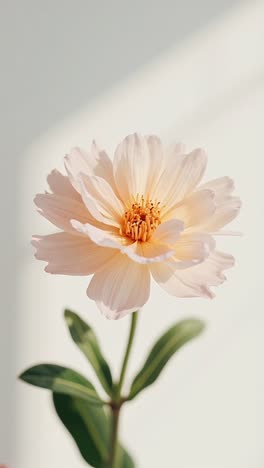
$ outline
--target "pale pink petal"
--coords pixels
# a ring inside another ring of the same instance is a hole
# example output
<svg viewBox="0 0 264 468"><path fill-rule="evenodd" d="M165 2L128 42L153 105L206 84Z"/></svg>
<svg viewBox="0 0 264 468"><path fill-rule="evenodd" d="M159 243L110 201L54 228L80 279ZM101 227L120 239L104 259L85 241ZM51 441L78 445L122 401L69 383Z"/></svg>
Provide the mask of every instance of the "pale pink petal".
<svg viewBox="0 0 264 468"><path fill-rule="evenodd" d="M164 156L165 162L164 166L168 165L166 164L171 164L171 160L184 155L186 154L186 146L184 143L180 142L176 143L177 144L174 143L169 145L164 151Z"/></svg>
<svg viewBox="0 0 264 468"><path fill-rule="evenodd" d="M178 203L193 191L199 183L204 173L207 159L204 151L200 149L197 149L187 155L179 155L169 160L166 168L161 176L154 192L153 198L154 198L161 202L162 210L162 215L166 218L166 213L170 211L172 207Z"/></svg>
<svg viewBox="0 0 264 468"><path fill-rule="evenodd" d="M174 249L166 244L150 240L152 241L146 242L135 242L132 244L123 248L122 253L126 254L130 258L136 262L143 264L147 264L155 262L161 262L166 260L174 255Z"/></svg>
<svg viewBox="0 0 264 468"><path fill-rule="evenodd" d="M112 162L108 156L105 151L99 149L94 141L93 142L89 153L79 148L73 148L69 154L65 156L65 167L70 178L70 181L77 191L80 191L80 189L77 178L78 174L83 173L87 175L93 175L101 177L108 181L108 182L114 189L113 167Z"/></svg>
<svg viewBox="0 0 264 468"><path fill-rule="evenodd" d="M47 181L51 190L54 194L60 195L68 198L75 199L80 202L81 202L81 198L78 192L75 190L70 182L69 177L62 174L58 171L55 169L47 176Z"/></svg>
<svg viewBox="0 0 264 468"><path fill-rule="evenodd" d="M148 242L136 242L126 247L121 251L135 261L143 264L147 264L155 262L161 262L171 257L175 254L175 245L179 239L184 227L183 223L178 220L170 220L158 226L158 227Z"/></svg>
<svg viewBox="0 0 264 468"><path fill-rule="evenodd" d="M212 216L216 208L214 198L214 193L209 190L202 190L193 193L189 196L185 198L179 203L172 207L171 210L166 213L166 218L176 218L183 221L186 229L192 226L199 224L208 219Z"/></svg>
<svg viewBox="0 0 264 468"><path fill-rule="evenodd" d="M112 249L103 248L96 245L89 239L84 237L63 232L45 236L33 236L32 244L36 249L35 257L48 263L44 271L55 274L85 276L96 272L103 266L107 265L107 262L113 257L114 253Z"/></svg>
<svg viewBox="0 0 264 468"><path fill-rule="evenodd" d="M151 238L151 241L155 241L170 245L174 245L179 238L182 231L183 231L184 227L184 223L178 219L171 219L171 220L161 223L153 234Z"/></svg>
<svg viewBox="0 0 264 468"><path fill-rule="evenodd" d="M186 154L186 144L182 143L183 142L179 142L170 146L167 152L169 158L172 158L178 155L182 155Z"/></svg>
<svg viewBox="0 0 264 468"><path fill-rule="evenodd" d="M35 204L39 209L39 213L47 219L57 227L66 231L72 231L73 229L70 220L73 218L78 220L83 223L89 222L94 223L94 220L89 213L86 208L81 199L72 198L61 195L55 193L53 194L46 193L44 194L37 194L34 200Z"/></svg>
<svg viewBox="0 0 264 468"><path fill-rule="evenodd" d="M95 300L102 313L109 319L118 319L129 313L137 310L143 306L148 300L150 292L150 274L147 266L131 261L127 256L120 253L117 253L112 260L108 263L107 268L101 270L93 276L87 291L87 295L93 300Z"/></svg>
<svg viewBox="0 0 264 468"><path fill-rule="evenodd" d="M138 263L145 264L162 261L174 255L175 252L173 248L167 245L156 241L144 242L136 242L127 237L121 236L117 230L103 230L89 224L82 224L75 220L71 221L73 227L79 232L87 236L95 243L101 246L120 250L121 253L125 254L130 258Z"/></svg>
<svg viewBox="0 0 264 468"><path fill-rule="evenodd" d="M77 231L86 236L99 246L106 247L114 249L123 250L124 246L130 245L133 241L126 237L120 235L118 230L113 227L110 231L109 226L105 226L106 228L105 230L96 227L88 223L83 224L76 220L72 218L71 223L73 228Z"/></svg>
<svg viewBox="0 0 264 468"><path fill-rule="evenodd" d="M223 271L230 268L234 266L235 261L233 256L229 254L214 250L206 260L206 261L190 269L190 272L185 271L184 274L188 276L188 274L193 276L198 274L202 277L204 282L209 286L218 286L223 283L226 279L225 274L224 276Z"/></svg>
<svg viewBox="0 0 264 468"><path fill-rule="evenodd" d="M234 183L232 179L226 176L223 177L219 178L218 178L205 183L198 187L198 190L211 190L214 194L214 199L216 204L219 204L226 200L226 198L230 196L234 189Z"/></svg>
<svg viewBox="0 0 264 468"><path fill-rule="evenodd" d="M163 168L163 153L161 143L157 136L142 136L138 134L134 134L126 137L122 143L117 148L115 153L113 165L114 169L114 175L117 189L124 203L128 203L132 198L138 195L150 200L152 190L158 180Z"/></svg>
<svg viewBox="0 0 264 468"><path fill-rule="evenodd" d="M207 297L211 298L215 295L210 291L210 286L217 286L223 282L226 278L223 274L223 270L230 268L234 265L234 260L232 256L227 254L216 251L213 251L205 261L189 268L178 270L172 262L168 261L161 264L153 264L150 266L152 275L162 288L166 290L170 294L179 297Z"/></svg>
<svg viewBox="0 0 264 468"><path fill-rule="evenodd" d="M206 286L195 282L185 282L182 280L180 275L181 271L186 271L192 268L188 268L185 270L179 270L174 268L173 264L165 263L160 264L152 264L150 268L153 277L156 282L168 293L174 296L181 297L211 297Z"/></svg>
<svg viewBox="0 0 264 468"><path fill-rule="evenodd" d="M219 234L221 233L220 229L224 227L225 225L230 223L238 214L241 206L241 200L237 197L230 197L226 199L226 200L216 207L214 214L206 221L196 226L196 230L197 229L208 232L214 233L219 230Z"/></svg>
<svg viewBox="0 0 264 468"><path fill-rule="evenodd" d="M87 176L81 173L78 177L80 185L82 199L90 213L93 215L96 220L119 228L120 227L121 219L125 211L125 207L115 194L111 187L106 180L100 177L92 176Z"/></svg>
<svg viewBox="0 0 264 468"><path fill-rule="evenodd" d="M212 236L205 233L193 232L191 233L183 233L179 240L178 240L174 246L175 252L175 259L182 261L190 261L193 263L198 263L202 261L209 256L210 252L214 250L215 246L215 242Z"/></svg>
<svg viewBox="0 0 264 468"><path fill-rule="evenodd" d="M239 212L242 203L238 197L233 197L231 194L234 189L234 182L228 177L223 177L208 182L199 187L197 193L205 189L209 189L213 191L215 196L214 201L216 205L215 212L207 220L205 219L196 225L195 229L213 233L215 235L230 235L240 235L237 233L233 233L230 231L218 231L235 218Z"/></svg>

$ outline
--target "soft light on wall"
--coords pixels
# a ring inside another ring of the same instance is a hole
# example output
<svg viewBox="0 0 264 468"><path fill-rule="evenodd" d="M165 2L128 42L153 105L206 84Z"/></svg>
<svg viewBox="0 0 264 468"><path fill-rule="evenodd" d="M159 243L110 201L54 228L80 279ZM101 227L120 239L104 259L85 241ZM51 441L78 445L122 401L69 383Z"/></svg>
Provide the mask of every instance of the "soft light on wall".
<svg viewBox="0 0 264 468"><path fill-rule="evenodd" d="M263 346L261 332L264 322L259 303L262 285L259 252L262 241L263 223L258 214L262 212L261 195L263 188L259 147L263 130L264 83L263 78L263 56L260 45L263 40L263 2L249 2L240 6L176 48L170 51L94 101L75 115L60 123L32 145L23 159L21 193L21 260L19 298L20 305L18 370L33 362L44 361L66 363L92 375L83 358L68 340L62 321L62 308L67 305L81 313L97 330L107 354L112 356L112 367L117 371L128 324L127 318L114 324L101 317L93 304L84 294L87 278L52 277L43 273L43 265L34 261L31 249L25 247L32 233L48 231L49 225L33 212L32 199L35 193L45 188L45 176L54 166L61 168L63 155L74 145L87 147L93 138L110 151L125 134L138 130L143 133L156 133L166 140L183 140L190 146L204 146L209 154L208 178L229 174L236 180L237 190L245 204L237 226L246 234L240 239L224 239L219 242L236 255L238 265L228 274L228 282L217 291L217 297L213 301L197 300L174 300L153 285L151 299L140 315L139 333L130 366L130 375L137 370L152 340L165 328L183 316L198 316L208 321L208 330L201 339L183 350L173 361L163 375L163 383L132 402L133 412L128 408L122 421L123 441L136 453L140 467L161 467L166 453L168 467L195 468L261 468L264 462L260 438L264 428L261 389L263 377L259 371ZM18 409L18 439L17 468L54 467L85 467L70 438L57 421L46 393L19 383L17 387Z"/></svg>

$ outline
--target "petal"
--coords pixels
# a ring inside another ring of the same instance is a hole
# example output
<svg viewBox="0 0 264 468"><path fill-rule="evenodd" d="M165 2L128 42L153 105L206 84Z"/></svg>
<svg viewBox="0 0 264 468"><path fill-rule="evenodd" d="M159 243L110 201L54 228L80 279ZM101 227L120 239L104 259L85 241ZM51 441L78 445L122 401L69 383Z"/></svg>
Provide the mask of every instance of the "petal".
<svg viewBox="0 0 264 468"><path fill-rule="evenodd" d="M199 263L209 256L210 252L215 249L215 242L212 236L208 234L204 233L193 232L191 233L184 233L177 242L174 247L175 251L175 259L182 261L190 261L193 263Z"/></svg>
<svg viewBox="0 0 264 468"><path fill-rule="evenodd" d="M167 211L166 217L174 217L183 221L185 228L195 225L200 224L205 220L212 216L215 210L214 193L210 190L202 190L193 193L187 197L181 202L177 204L168 212Z"/></svg>
<svg viewBox="0 0 264 468"><path fill-rule="evenodd" d="M174 255L174 249L165 244L160 243L156 241L150 242L134 242L133 240L123 236L120 236L117 230L115 231L103 230L89 224L82 224L75 220L72 220L72 226L79 232L87 236L95 243L100 246L116 249L138 263L146 264L154 262L160 262Z"/></svg>
<svg viewBox="0 0 264 468"><path fill-rule="evenodd" d="M224 202L217 206L213 215L206 221L198 226L197 225L197 229L208 232L215 233L224 226L232 221L238 214L241 206L241 200L237 197L229 197Z"/></svg>
<svg viewBox="0 0 264 468"><path fill-rule="evenodd" d="M78 179L80 185L82 198L87 208L97 221L99 221L109 225L115 226L119 228L122 216L124 214L125 208L122 203L117 197L111 187L104 178L93 176L88 176L83 174L79 174Z"/></svg>
<svg viewBox="0 0 264 468"><path fill-rule="evenodd" d="M167 228L174 226L175 230L173 233L169 232L166 237L162 229L160 232L160 236L158 235L156 239L152 239L148 242L135 242L131 239L120 235L118 230L114 229L110 230L103 230L89 224L90 223L84 224L72 219L71 223L74 229L87 236L98 245L119 250L136 262L144 264L163 261L168 258L174 255L175 249L168 245L169 241L174 243L179 237L180 231L183 227L182 223L175 220L163 224L165 224Z"/></svg>
<svg viewBox="0 0 264 468"><path fill-rule="evenodd" d="M199 187L197 193L205 189L209 189L213 191L215 196L214 200L216 204L216 208L214 213L207 220L203 220L200 224L196 226L196 229L217 234L221 234L226 235L229 231L222 231L216 232L221 228L232 221L236 217L239 212L241 205L241 200L237 197L231 196L231 194L234 189L234 184L232 180L228 177L223 177L208 182Z"/></svg>
<svg viewBox="0 0 264 468"><path fill-rule="evenodd" d="M62 195L45 193L46 194L37 194L34 200L36 205L39 209L39 213L47 219L57 227L66 231L72 231L73 229L70 220L74 218L78 220L83 223L89 222L94 223L93 219L87 210L81 199L72 198L66 197Z"/></svg>
<svg viewBox="0 0 264 468"><path fill-rule="evenodd" d="M226 200L226 198L230 196L234 189L234 183L232 179L226 176L216 179L212 180L198 187L198 191L205 190L211 190L214 194L214 199L216 204L218 204Z"/></svg>
<svg viewBox="0 0 264 468"><path fill-rule="evenodd" d="M131 261L127 256L117 253L107 265L106 267L95 274L92 279L87 290L87 294L91 299L95 300L102 313L109 319L118 319L129 313L137 310L143 306L148 300L150 291L150 274L147 266Z"/></svg>
<svg viewBox="0 0 264 468"><path fill-rule="evenodd" d="M152 236L151 240L153 240L170 245L174 245L179 238L182 231L183 231L184 227L184 223L178 219L171 219L171 220L161 223L156 230Z"/></svg>
<svg viewBox="0 0 264 468"><path fill-rule="evenodd" d="M234 258L230 255L216 251L212 251L210 255L204 262L186 269L179 270L174 267L172 262L165 262L161 264L155 264L151 265L151 272L154 278L160 285L164 289L170 294L179 297L207 297L211 298L215 296L209 289L210 286L218 286L226 279L222 271L234 265Z"/></svg>
<svg viewBox="0 0 264 468"><path fill-rule="evenodd" d="M173 247L178 240L184 228L183 222L176 220L171 220L164 223L160 224L148 242L136 242L126 247L124 247L122 251L132 259L137 262L145 264L156 262L161 262L171 257L175 254L175 247Z"/></svg>
<svg viewBox="0 0 264 468"><path fill-rule="evenodd" d="M123 250L123 247L128 245L132 243L133 241L126 237L120 236L118 230L112 227L112 230L106 229L104 230L100 228L94 226L88 223L83 224L76 220L72 218L71 223L72 227L77 231L86 236L99 246L112 248L113 249Z"/></svg>
<svg viewBox="0 0 264 468"><path fill-rule="evenodd" d="M113 250L99 247L87 238L82 236L74 235L64 232L54 234L45 236L33 236L32 245L37 249L35 255L37 259L46 261L49 264L45 267L45 271L55 274L86 276L97 271L109 261L114 255Z"/></svg>
<svg viewBox="0 0 264 468"><path fill-rule="evenodd" d="M70 182L69 177L67 176L62 175L60 172L55 169L48 175L47 180L50 188L53 193L59 195L64 196L68 198L75 199L78 201L82 201L81 200L79 193L75 190Z"/></svg>
<svg viewBox="0 0 264 468"><path fill-rule="evenodd" d="M184 143L180 142L177 143L169 146L169 147L166 152L166 159L168 160L172 158L175 158L175 156L183 155L186 154L186 146Z"/></svg>
<svg viewBox="0 0 264 468"><path fill-rule="evenodd" d="M153 188L156 184L160 176L163 165L163 155L161 141L155 136L142 136L137 134L133 134L126 137L122 143L117 148L115 153L113 165L114 169L114 175L117 188L122 199L126 204L133 197L139 196L143 196L147 199L151 198Z"/></svg>
<svg viewBox="0 0 264 468"><path fill-rule="evenodd" d="M199 183L204 173L206 166L206 155L204 151L200 149L197 149L187 155L178 154L175 158L171 158L158 183L153 196L155 198L162 203L163 207L162 215L166 217L166 213L170 211L172 207L181 201L185 197L192 192Z"/></svg>
<svg viewBox="0 0 264 468"><path fill-rule="evenodd" d="M174 255L174 249L166 244L161 243L154 241L148 242L136 242L122 249L123 253L136 262L143 264L147 264L155 262L161 262L166 260Z"/></svg>
<svg viewBox="0 0 264 468"><path fill-rule="evenodd" d="M87 175L93 175L101 177L108 181L114 188L113 167L112 162L108 156L105 151L99 149L94 141L91 147L90 153L85 152L79 148L73 148L69 155L65 155L65 167L70 178L72 184L79 193L80 189L77 179L78 174L83 173Z"/></svg>
<svg viewBox="0 0 264 468"><path fill-rule="evenodd" d="M210 255L206 260L206 261L190 269L190 272L185 271L185 275L190 277L198 274L202 277L204 282L209 286L217 286L223 283L226 279L225 275L223 274L223 270L233 267L235 262L233 255L214 250Z"/></svg>

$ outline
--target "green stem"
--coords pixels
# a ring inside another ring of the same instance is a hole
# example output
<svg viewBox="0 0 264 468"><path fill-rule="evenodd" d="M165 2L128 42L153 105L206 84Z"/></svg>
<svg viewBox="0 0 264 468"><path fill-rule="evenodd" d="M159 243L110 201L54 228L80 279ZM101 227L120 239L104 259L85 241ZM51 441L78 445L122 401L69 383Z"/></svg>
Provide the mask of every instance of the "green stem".
<svg viewBox="0 0 264 468"><path fill-rule="evenodd" d="M129 335L126 349L121 370L120 377L116 390L116 395L115 400L111 402L112 420L112 430L110 451L109 460L109 468L114 468L116 460L118 440L118 431L120 412L124 401L122 401L121 393L123 384L131 351L136 329L138 314L136 311L132 315Z"/></svg>
<svg viewBox="0 0 264 468"><path fill-rule="evenodd" d="M109 468L113 468L115 467L117 451L118 439L118 438L119 416L121 407L119 406L113 406L111 407L112 413L112 427L111 442L109 458Z"/></svg>
<svg viewBox="0 0 264 468"><path fill-rule="evenodd" d="M130 355L135 334L138 317L138 312L137 312L132 313L131 321L130 330L127 346L123 361L120 377L119 382L117 388L117 396L119 400L121 398L120 397L124 380Z"/></svg>

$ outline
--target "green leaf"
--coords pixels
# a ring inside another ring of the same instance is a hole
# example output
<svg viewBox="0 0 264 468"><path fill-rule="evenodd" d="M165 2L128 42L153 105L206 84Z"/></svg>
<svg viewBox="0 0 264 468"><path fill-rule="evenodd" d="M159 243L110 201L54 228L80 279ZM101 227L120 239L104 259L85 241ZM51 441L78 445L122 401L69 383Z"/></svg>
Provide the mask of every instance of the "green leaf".
<svg viewBox="0 0 264 468"><path fill-rule="evenodd" d="M112 390L113 384L111 372L109 367L105 359L102 354L98 341L91 327L86 323L75 313L69 310L65 310L65 319L70 331L71 337L87 358L92 366L104 389L109 396L112 396Z"/></svg>
<svg viewBox="0 0 264 468"><path fill-rule="evenodd" d="M54 392L75 396L86 400L93 404L102 405L103 403L92 384L87 379L77 372L71 369L56 365L48 364L42 364L29 368L20 375L20 379L32 385L48 389Z"/></svg>
<svg viewBox="0 0 264 468"><path fill-rule="evenodd" d="M104 409L101 407L90 405L87 401L71 396L53 393L53 400L56 411L59 417L74 439L78 447L83 458L92 466L98 468L104 468L108 453L108 421Z"/></svg>
<svg viewBox="0 0 264 468"><path fill-rule="evenodd" d="M56 411L59 417L75 441L84 460L92 466L98 468L107 468L107 461L109 454L110 435L111 431L110 424L110 418L103 407L91 405L88 402L78 398L59 394L53 394L53 400ZM119 445L118 450L116 468L134 468L135 466L129 454Z"/></svg>
<svg viewBox="0 0 264 468"><path fill-rule="evenodd" d="M135 468L135 465L133 460L128 452L120 445L118 447L115 465L115 468Z"/></svg>
<svg viewBox="0 0 264 468"><path fill-rule="evenodd" d="M130 400L134 398L137 394L150 385L157 379L166 364L176 351L186 343L200 334L204 328L204 324L200 320L192 319L187 319L178 323L172 327L163 335L160 338L156 343L150 352L148 357L140 372L136 376L132 384L128 399Z"/></svg>

